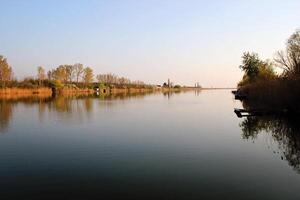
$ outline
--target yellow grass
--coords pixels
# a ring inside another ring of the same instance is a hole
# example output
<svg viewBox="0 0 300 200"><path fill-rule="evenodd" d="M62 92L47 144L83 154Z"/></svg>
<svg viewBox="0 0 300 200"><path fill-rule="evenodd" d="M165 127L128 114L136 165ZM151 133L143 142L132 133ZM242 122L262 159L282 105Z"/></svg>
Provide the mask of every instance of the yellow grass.
<svg viewBox="0 0 300 200"><path fill-rule="evenodd" d="M62 95L66 95L79 94L93 94L94 92L94 90L92 89L68 89L64 88L59 90L58 89L58 93Z"/></svg>
<svg viewBox="0 0 300 200"><path fill-rule="evenodd" d="M10 99L16 99L21 98L34 96L41 97L49 97L52 95L52 91L51 88L34 88L30 89L24 88L6 88L4 89L0 89L0 96L1 98Z"/></svg>

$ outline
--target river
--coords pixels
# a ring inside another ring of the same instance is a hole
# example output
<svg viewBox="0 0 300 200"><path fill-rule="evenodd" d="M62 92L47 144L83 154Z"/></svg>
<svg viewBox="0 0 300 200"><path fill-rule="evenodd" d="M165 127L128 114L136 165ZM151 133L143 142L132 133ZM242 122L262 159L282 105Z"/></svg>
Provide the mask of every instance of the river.
<svg viewBox="0 0 300 200"><path fill-rule="evenodd" d="M12 99L0 99L0 199L170 199L279 199L300 199L300 136L298 122L292 119L273 119L261 117L239 118L233 112L234 108L243 108L239 101L234 100L230 90L205 90L177 93L159 93L143 95L106 97L71 97Z"/></svg>

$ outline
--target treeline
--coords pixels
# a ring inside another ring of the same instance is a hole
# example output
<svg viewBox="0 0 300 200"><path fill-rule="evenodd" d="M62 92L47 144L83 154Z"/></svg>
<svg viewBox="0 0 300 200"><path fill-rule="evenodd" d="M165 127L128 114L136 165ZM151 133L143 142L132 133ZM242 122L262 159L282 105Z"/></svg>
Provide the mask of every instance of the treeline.
<svg viewBox="0 0 300 200"><path fill-rule="evenodd" d="M47 71L42 67L40 65L37 69L37 76L28 77L20 81L14 78L13 73L12 67L8 64L7 59L0 55L0 85L2 88L9 87L20 87L24 88L41 87L55 87L57 88L72 85L81 88L89 88L94 87L98 85L112 87L122 87L126 86L131 87L148 87L152 85L145 84L143 81L133 81L128 78L118 76L114 74L102 74L94 75L93 69L90 67L85 67L83 64L77 63L73 65L60 65L54 69Z"/></svg>
<svg viewBox="0 0 300 200"><path fill-rule="evenodd" d="M263 60L259 58L258 54L246 52L242 57L242 64L240 67L244 73L242 80L238 84L238 91L246 95L249 101L253 100L255 102L259 105L282 109L295 110L300 111L300 104L299 106L300 98L300 30L296 30L288 39L286 45L286 49L278 52L273 60ZM276 67L280 69L281 72L275 72Z"/></svg>
<svg viewBox="0 0 300 200"><path fill-rule="evenodd" d="M97 81L100 83L108 84L125 85L147 85L142 81L132 81L128 78L122 77L120 77L114 74L100 74L96 76Z"/></svg>

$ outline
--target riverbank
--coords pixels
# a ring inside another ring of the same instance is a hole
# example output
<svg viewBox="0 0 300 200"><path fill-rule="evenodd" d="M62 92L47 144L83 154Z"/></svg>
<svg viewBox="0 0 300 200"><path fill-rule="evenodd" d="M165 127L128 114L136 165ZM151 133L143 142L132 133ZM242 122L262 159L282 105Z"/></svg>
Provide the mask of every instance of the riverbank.
<svg viewBox="0 0 300 200"><path fill-rule="evenodd" d="M50 96L58 94L64 95L71 94L93 94L95 90L86 88L82 89L74 89L64 88L58 89L47 87L37 87L35 88L4 88L0 89L0 95L1 97L14 98L24 97L37 96L45 97L46 96Z"/></svg>
<svg viewBox="0 0 300 200"><path fill-rule="evenodd" d="M52 89L47 87L42 87L38 88L1 88L0 91L0 97L4 97L7 99L13 99L24 98L33 96L42 97L47 97L52 96Z"/></svg>
<svg viewBox="0 0 300 200"><path fill-rule="evenodd" d="M242 101L245 102L248 107L260 108L273 109L283 109L295 111L300 111L300 82L297 80L272 80L268 81L258 82L251 84L247 85L239 88L238 92L246 98Z"/></svg>
<svg viewBox="0 0 300 200"><path fill-rule="evenodd" d="M29 88L17 88L4 88L0 89L0 97L13 98L18 98L35 96L48 97L58 95L70 96L71 95L88 95L99 94L103 95L126 94L133 94L159 92L177 92L184 91L195 90L195 88L181 87L183 88L170 88L164 87L166 88L150 87L111 87L97 88L97 87L93 89L89 88L66 87L58 88L43 87Z"/></svg>
<svg viewBox="0 0 300 200"><path fill-rule="evenodd" d="M239 67L244 73L242 80L238 84L238 90L234 92L235 98L243 101L244 106L251 110L261 109L259 111L264 113L269 110L284 113L300 114L300 35L300 31L298 30L291 35L287 41L285 51L278 51L278 52L273 62L269 60L262 60L256 53L244 52L242 59L242 63ZM283 71L279 74L275 69L275 67L280 67Z"/></svg>

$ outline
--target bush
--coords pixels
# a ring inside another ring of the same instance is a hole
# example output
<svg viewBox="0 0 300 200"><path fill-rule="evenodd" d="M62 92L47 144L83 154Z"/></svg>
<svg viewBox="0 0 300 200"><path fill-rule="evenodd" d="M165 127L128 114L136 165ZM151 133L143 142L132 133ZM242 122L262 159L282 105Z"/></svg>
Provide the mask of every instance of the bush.
<svg viewBox="0 0 300 200"><path fill-rule="evenodd" d="M49 81L49 87L58 89L63 87L64 86L60 81L56 80L52 81Z"/></svg>

